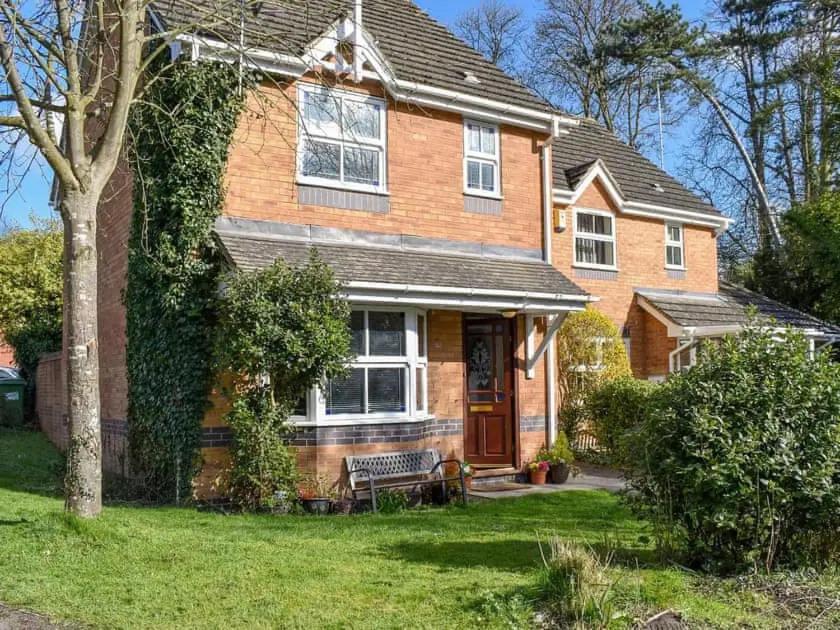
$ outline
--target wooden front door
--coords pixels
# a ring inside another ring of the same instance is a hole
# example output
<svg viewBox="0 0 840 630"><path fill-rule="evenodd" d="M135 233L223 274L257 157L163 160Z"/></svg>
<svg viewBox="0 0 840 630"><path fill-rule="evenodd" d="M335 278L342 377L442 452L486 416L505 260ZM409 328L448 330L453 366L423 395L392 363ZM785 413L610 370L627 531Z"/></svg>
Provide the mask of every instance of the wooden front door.
<svg viewBox="0 0 840 630"><path fill-rule="evenodd" d="M498 317L483 318L467 317L465 321L466 399L465 447L465 459L472 464L512 466L514 459L514 366L512 354L511 320Z"/></svg>

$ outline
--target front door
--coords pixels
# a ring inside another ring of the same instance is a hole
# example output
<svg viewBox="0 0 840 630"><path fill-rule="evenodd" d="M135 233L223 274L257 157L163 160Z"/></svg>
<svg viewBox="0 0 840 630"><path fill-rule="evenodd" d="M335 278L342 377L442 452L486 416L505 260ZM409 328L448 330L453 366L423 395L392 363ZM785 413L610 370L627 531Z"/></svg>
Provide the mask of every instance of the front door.
<svg viewBox="0 0 840 630"><path fill-rule="evenodd" d="M513 412L514 376L512 351L511 320L498 317L467 317L465 321L466 388L465 458L472 464L509 466L513 465L514 441L514 416Z"/></svg>

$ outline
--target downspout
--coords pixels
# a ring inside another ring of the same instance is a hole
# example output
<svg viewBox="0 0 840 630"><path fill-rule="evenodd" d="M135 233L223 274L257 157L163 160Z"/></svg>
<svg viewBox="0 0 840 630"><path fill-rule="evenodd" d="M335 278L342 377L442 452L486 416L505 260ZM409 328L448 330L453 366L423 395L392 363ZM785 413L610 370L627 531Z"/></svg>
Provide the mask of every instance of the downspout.
<svg viewBox="0 0 840 630"><path fill-rule="evenodd" d="M552 133L542 148L541 157L542 166L543 200L543 258L547 264L552 265L553 208L551 155L552 145L556 126L552 120ZM545 357L546 365L547 397L546 396L548 429L547 438L549 447L553 445L557 437L557 406L556 342L552 340L546 349ZM550 330L552 321L547 316L546 331ZM552 317L561 317L558 313Z"/></svg>
<svg viewBox="0 0 840 630"><path fill-rule="evenodd" d="M363 17L362 4L362 0L355 0L354 9L353 49L353 78L356 83L360 83L363 78L363 66L362 43L362 21Z"/></svg>

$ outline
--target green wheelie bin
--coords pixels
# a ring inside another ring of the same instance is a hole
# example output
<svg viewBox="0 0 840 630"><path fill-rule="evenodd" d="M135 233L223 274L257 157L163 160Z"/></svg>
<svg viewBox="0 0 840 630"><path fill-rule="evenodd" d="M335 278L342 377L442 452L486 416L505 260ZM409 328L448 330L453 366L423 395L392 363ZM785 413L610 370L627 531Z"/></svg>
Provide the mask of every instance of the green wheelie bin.
<svg viewBox="0 0 840 630"><path fill-rule="evenodd" d="M21 427L24 422L24 393L26 386L26 381L14 370L6 368L0 368L0 426L13 427Z"/></svg>

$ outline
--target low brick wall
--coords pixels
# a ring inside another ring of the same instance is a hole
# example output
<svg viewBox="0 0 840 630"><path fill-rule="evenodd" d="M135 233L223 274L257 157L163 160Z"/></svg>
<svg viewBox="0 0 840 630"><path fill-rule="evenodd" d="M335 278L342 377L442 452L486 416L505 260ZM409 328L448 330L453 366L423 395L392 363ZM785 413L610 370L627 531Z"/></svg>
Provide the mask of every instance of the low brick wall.
<svg viewBox="0 0 840 630"><path fill-rule="evenodd" d="M41 355L36 374L36 412L39 425L41 429L51 442L64 452L68 445L68 429L66 417L65 385L62 353Z"/></svg>

